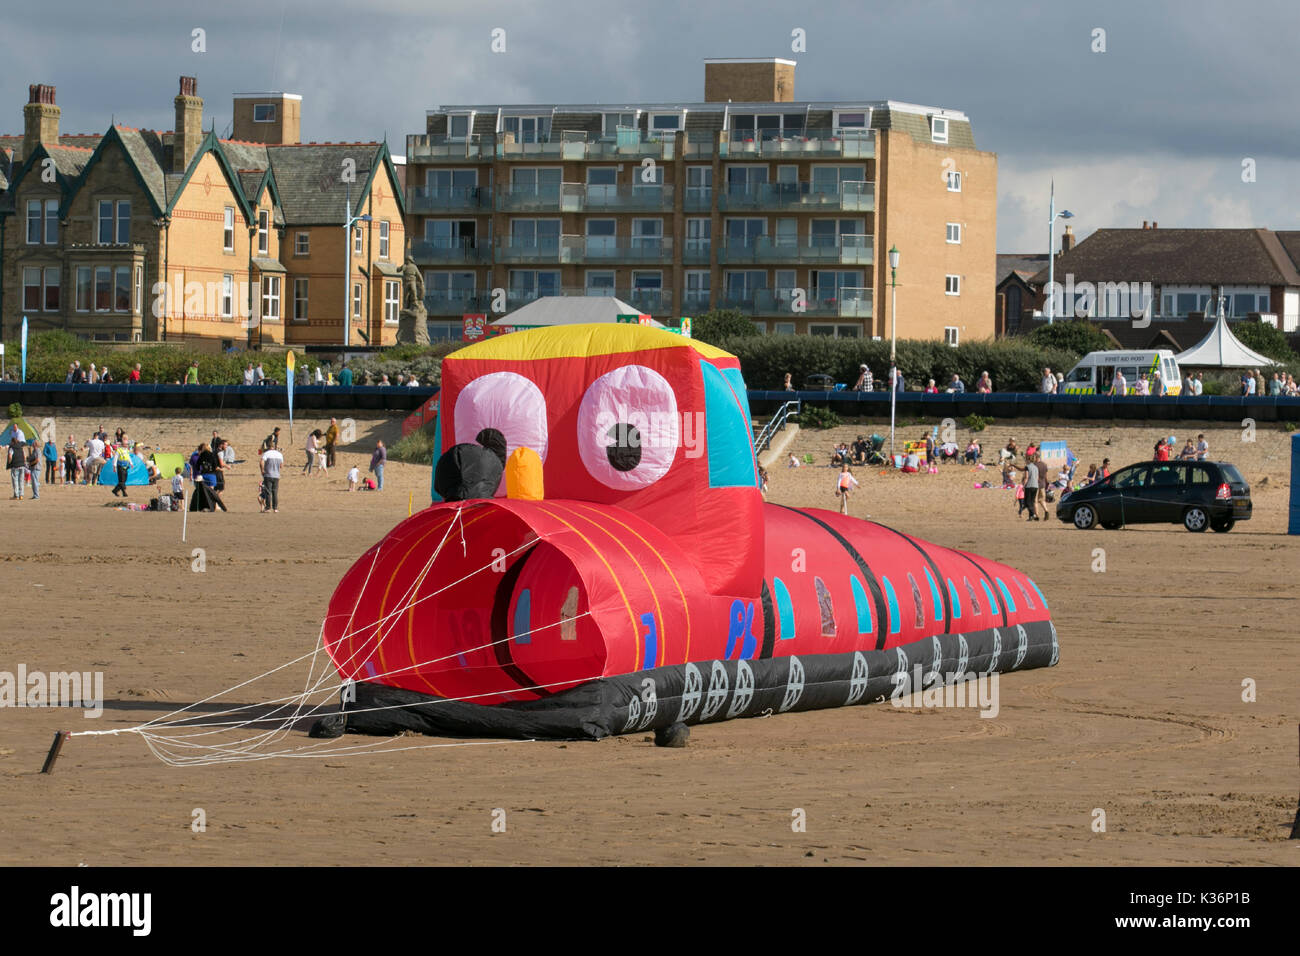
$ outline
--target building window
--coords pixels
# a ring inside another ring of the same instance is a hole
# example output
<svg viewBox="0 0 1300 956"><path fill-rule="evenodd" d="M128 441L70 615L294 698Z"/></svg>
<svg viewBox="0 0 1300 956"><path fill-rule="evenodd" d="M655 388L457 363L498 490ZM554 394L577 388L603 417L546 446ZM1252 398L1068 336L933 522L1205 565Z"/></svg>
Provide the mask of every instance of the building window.
<svg viewBox="0 0 1300 956"><path fill-rule="evenodd" d="M389 324L397 324L399 315L400 291L400 283L395 280L384 280L384 321Z"/></svg>
<svg viewBox="0 0 1300 956"><path fill-rule="evenodd" d="M864 112L847 112L835 111L834 116L834 126L837 128L862 128L867 126L867 114Z"/></svg>
<svg viewBox="0 0 1300 956"><path fill-rule="evenodd" d="M45 233L44 240L46 244L57 244L59 236L59 204L57 200L50 199L45 201Z"/></svg>
<svg viewBox="0 0 1300 956"><path fill-rule="evenodd" d="M260 209L258 213L257 228L258 254L264 256L268 254L269 246L269 211Z"/></svg>
<svg viewBox="0 0 1300 956"><path fill-rule="evenodd" d="M950 222L946 224L946 242L950 244L961 244L961 234L962 228L960 223Z"/></svg>
<svg viewBox="0 0 1300 956"><path fill-rule="evenodd" d="M611 271L604 271L588 270L586 273L585 294L591 296L615 296L615 273Z"/></svg>
<svg viewBox="0 0 1300 956"><path fill-rule="evenodd" d="M43 305L44 311L57 312L60 308L60 269L56 267L46 267L44 271L44 301Z"/></svg>
<svg viewBox="0 0 1300 956"><path fill-rule="evenodd" d="M255 104L253 108L253 121L256 123L272 123L276 121L276 104Z"/></svg>
<svg viewBox="0 0 1300 956"><path fill-rule="evenodd" d="M268 321L279 321L280 317L281 285L281 277L277 275L265 275L262 279L262 308L261 317Z"/></svg>
<svg viewBox="0 0 1300 956"><path fill-rule="evenodd" d="M353 232L353 254L359 256L363 255L363 231L360 224L355 224Z"/></svg>
<svg viewBox="0 0 1300 956"><path fill-rule="evenodd" d="M603 133L606 138L616 138L619 127L632 128L636 127L636 114L631 112L603 114Z"/></svg>
<svg viewBox="0 0 1300 956"><path fill-rule="evenodd" d="M353 307L352 311L354 320L361 318L362 310L362 286L359 282L353 285Z"/></svg>
<svg viewBox="0 0 1300 956"><path fill-rule="evenodd" d="M672 113L651 113L649 119L649 130L657 132L672 132L683 128L684 114L674 112Z"/></svg>
<svg viewBox="0 0 1300 956"><path fill-rule="evenodd" d="M27 204L27 244L40 244L42 240L42 203L38 200L30 200Z"/></svg>
<svg viewBox="0 0 1300 956"><path fill-rule="evenodd" d="M947 190L954 192L961 192L962 184L961 185L962 176L961 172L953 170L948 170L946 174Z"/></svg>
<svg viewBox="0 0 1300 956"><path fill-rule="evenodd" d="M143 266L137 266L135 270L135 296L134 311L138 314L143 315Z"/></svg>
<svg viewBox="0 0 1300 956"><path fill-rule="evenodd" d="M456 138L464 138L468 136L470 116L463 114L461 115L454 115L449 117L449 136Z"/></svg>
<svg viewBox="0 0 1300 956"><path fill-rule="evenodd" d="M24 304L24 309L28 311L39 311L41 304L41 276L42 270L38 268L23 268Z"/></svg>
<svg viewBox="0 0 1300 956"><path fill-rule="evenodd" d="M115 289L113 310L117 312L131 312L131 268L127 266L119 266L114 269Z"/></svg>
<svg viewBox="0 0 1300 956"><path fill-rule="evenodd" d="M224 207L223 214L223 251L234 251L234 207Z"/></svg>
<svg viewBox="0 0 1300 956"><path fill-rule="evenodd" d="M116 243L121 244L126 244L130 242L131 203L125 199L116 203L116 216L117 228Z"/></svg>
<svg viewBox="0 0 1300 956"><path fill-rule="evenodd" d="M304 232L300 232L295 235L295 256L305 256L309 255L310 243L310 238L309 233Z"/></svg>
<svg viewBox="0 0 1300 956"><path fill-rule="evenodd" d="M223 318L229 318L233 316L233 275L224 273L222 281L222 299L221 314Z"/></svg>
<svg viewBox="0 0 1300 956"><path fill-rule="evenodd" d="M80 312L89 312L92 307L92 269L88 267L77 267L76 272L76 310Z"/></svg>
<svg viewBox="0 0 1300 956"><path fill-rule="evenodd" d="M294 278L294 304L293 317L295 321L306 321L308 317L308 302L309 280L305 278Z"/></svg>
<svg viewBox="0 0 1300 956"><path fill-rule="evenodd" d="M549 138L551 120L549 116L509 116L502 118L503 132L514 134L516 143L522 144L547 142Z"/></svg>
<svg viewBox="0 0 1300 956"><path fill-rule="evenodd" d="M776 322L774 325L774 334L783 335L794 335L796 331L796 325L792 322Z"/></svg>
<svg viewBox="0 0 1300 956"><path fill-rule="evenodd" d="M948 143L948 122L947 118L941 117L931 117L932 143Z"/></svg>
<svg viewBox="0 0 1300 956"><path fill-rule="evenodd" d="M114 206L112 201L103 200L98 202L98 243L102 245L112 244L114 232Z"/></svg>
<svg viewBox="0 0 1300 956"><path fill-rule="evenodd" d="M953 347L957 347L959 343L959 331L957 327L944 327L944 337L946 345Z"/></svg>
<svg viewBox="0 0 1300 956"><path fill-rule="evenodd" d="M379 248L379 257L382 259L388 259L389 255L390 221L380 221Z"/></svg>
<svg viewBox="0 0 1300 956"><path fill-rule="evenodd" d="M960 294L960 275L945 275L945 290L947 295L955 296Z"/></svg>
<svg viewBox="0 0 1300 956"><path fill-rule="evenodd" d="M108 267L95 267L95 312L106 312L111 310L112 300L112 269Z"/></svg>

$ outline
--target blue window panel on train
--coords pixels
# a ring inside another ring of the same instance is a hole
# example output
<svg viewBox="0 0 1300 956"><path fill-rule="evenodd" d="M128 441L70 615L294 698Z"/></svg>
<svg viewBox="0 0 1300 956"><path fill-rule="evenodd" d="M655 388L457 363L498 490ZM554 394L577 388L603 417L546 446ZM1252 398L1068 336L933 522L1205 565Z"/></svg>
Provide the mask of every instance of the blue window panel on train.
<svg viewBox="0 0 1300 956"><path fill-rule="evenodd" d="M927 567L924 572L928 581L932 597L932 601L934 609L934 618L935 622L943 622L943 604L941 595L931 571Z"/></svg>
<svg viewBox="0 0 1300 956"><path fill-rule="evenodd" d="M871 602L866 593L862 582L855 576L851 574L850 578L857 616L857 625L859 634L867 634L875 632L872 623Z"/></svg>
<svg viewBox="0 0 1300 956"><path fill-rule="evenodd" d="M1015 613L1017 609L1008 589L1001 579L997 577L996 583L1003 597L1005 605L1009 613Z"/></svg>
<svg viewBox="0 0 1300 956"><path fill-rule="evenodd" d="M785 584L779 578L773 577L773 588L778 614L781 639L793 639L795 635L795 622L791 597Z"/></svg>
<svg viewBox="0 0 1300 956"><path fill-rule="evenodd" d="M901 621L898 601L892 584L886 576L882 576L881 578L888 606L889 616L889 634L896 634L900 632Z"/></svg>

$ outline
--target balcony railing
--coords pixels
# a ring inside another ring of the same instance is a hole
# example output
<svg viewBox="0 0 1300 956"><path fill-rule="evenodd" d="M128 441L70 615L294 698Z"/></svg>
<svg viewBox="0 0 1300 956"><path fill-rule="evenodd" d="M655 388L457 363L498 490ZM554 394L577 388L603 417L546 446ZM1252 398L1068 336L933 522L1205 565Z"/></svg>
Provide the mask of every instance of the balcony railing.
<svg viewBox="0 0 1300 956"><path fill-rule="evenodd" d="M801 300L803 312L808 317L832 316L851 318L872 318L872 289L865 287L841 287L837 290L816 290Z"/></svg>
<svg viewBox="0 0 1300 956"><path fill-rule="evenodd" d="M800 210L872 211L874 207L874 182L850 181L827 186L807 182L793 183L767 183L730 185L719 194L719 208L726 210L765 210L769 209Z"/></svg>
<svg viewBox="0 0 1300 956"><path fill-rule="evenodd" d="M589 185L582 187L584 210L595 211L670 210L673 205L673 186L653 183L645 184L637 183L628 185Z"/></svg>
<svg viewBox="0 0 1300 956"><path fill-rule="evenodd" d="M712 202L712 186L688 186L685 191L684 198L684 207L686 211L691 212L710 211Z"/></svg>
<svg viewBox="0 0 1300 956"><path fill-rule="evenodd" d="M601 296L616 297L645 313L667 315L672 313L672 294L670 290L564 287L559 289L529 289L513 288L506 291L506 302L508 310L514 310L545 296Z"/></svg>
<svg viewBox="0 0 1300 956"><path fill-rule="evenodd" d="M850 128L808 130L800 133L788 133L782 136L772 131L760 131L756 133L723 133L720 148L720 155L731 159L773 157L785 157L793 155L821 158L872 158L875 154L874 131L870 129Z"/></svg>
<svg viewBox="0 0 1300 956"><path fill-rule="evenodd" d="M754 240L746 242L735 240L726 241L718 250L719 263L734 264L799 262L865 265L873 263L873 236L845 234L836 238L814 239L806 243L779 241L767 236L761 236Z"/></svg>
<svg viewBox="0 0 1300 956"><path fill-rule="evenodd" d="M473 135L464 137L454 137L443 135L408 135L407 140L407 163L483 161L491 159L493 152L494 137Z"/></svg>
<svg viewBox="0 0 1300 956"><path fill-rule="evenodd" d="M710 293L699 291L688 291L683 294L682 303L682 311L689 316L706 311L710 308Z"/></svg>
<svg viewBox="0 0 1300 956"><path fill-rule="evenodd" d="M456 187L426 186L418 186L407 190L407 207L409 212L418 213L437 213L459 211L471 212L491 209L491 188L486 186Z"/></svg>
<svg viewBox="0 0 1300 956"><path fill-rule="evenodd" d="M479 242L467 239L444 239L446 240L423 241L413 243L411 249L415 261L420 264L445 263L484 263L490 261L491 251L489 243L485 241Z"/></svg>
<svg viewBox="0 0 1300 956"><path fill-rule="evenodd" d="M499 211L525 212L576 212L581 210L581 191L583 187L577 184L564 183L526 186L517 184L507 187L498 188L496 192L496 206Z"/></svg>
<svg viewBox="0 0 1300 956"><path fill-rule="evenodd" d="M711 240L707 238L687 238L684 243L682 261L688 264L704 264L710 261Z"/></svg>
<svg viewBox="0 0 1300 956"><path fill-rule="evenodd" d="M441 316L486 313L489 309L491 294L483 291L465 290L445 290L441 291L426 292L425 301L427 313L431 316Z"/></svg>

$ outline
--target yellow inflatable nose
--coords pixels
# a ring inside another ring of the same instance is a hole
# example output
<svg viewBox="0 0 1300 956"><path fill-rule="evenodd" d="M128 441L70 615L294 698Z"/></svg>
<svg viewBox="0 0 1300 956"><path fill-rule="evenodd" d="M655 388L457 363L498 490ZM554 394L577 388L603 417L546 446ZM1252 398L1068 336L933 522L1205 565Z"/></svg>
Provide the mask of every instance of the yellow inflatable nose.
<svg viewBox="0 0 1300 956"><path fill-rule="evenodd" d="M505 470L507 497L511 499L532 500L544 500L543 465L537 452L527 447L519 447L508 457Z"/></svg>

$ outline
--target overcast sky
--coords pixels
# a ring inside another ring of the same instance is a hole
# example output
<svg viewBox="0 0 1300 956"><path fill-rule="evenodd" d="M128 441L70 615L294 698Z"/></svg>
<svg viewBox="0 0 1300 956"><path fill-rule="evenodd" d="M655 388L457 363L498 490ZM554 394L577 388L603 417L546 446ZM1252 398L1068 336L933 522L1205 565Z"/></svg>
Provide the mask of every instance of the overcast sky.
<svg viewBox="0 0 1300 956"><path fill-rule="evenodd" d="M406 133L423 132L424 110L440 104L702 100L705 57L781 56L797 60L795 99L892 99L962 110L972 119L977 146L999 155L998 251L1045 252L1049 180L1055 176L1058 208L1071 208L1079 239L1098 227L1139 226L1144 218L1168 226L1300 228L1294 64L1300 5L1290 0L1094 0L1086 5L1013 0L912 0L894 3L750 0L544 0L496 2L280 0L200 2L196 0L48 0L20 19L4 15L0 132L21 132L28 83L56 84L64 132L103 131L111 123L170 130L179 74L197 75L206 119L224 133L231 119L231 93L280 89L303 94L303 139L322 141L387 139L400 154ZM505 29L506 53L489 51L494 28ZM806 52L791 52L791 30L806 32ZM195 29L205 30L206 52L192 52ZM1255 182L1243 182L1243 160L1253 159ZM1105 52L1093 52L1096 29L1104 30Z"/></svg>

